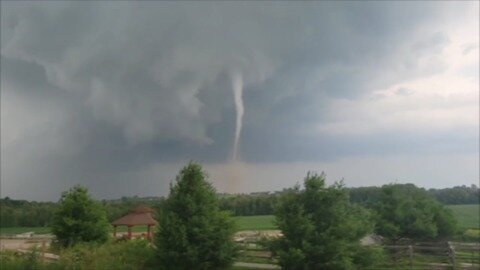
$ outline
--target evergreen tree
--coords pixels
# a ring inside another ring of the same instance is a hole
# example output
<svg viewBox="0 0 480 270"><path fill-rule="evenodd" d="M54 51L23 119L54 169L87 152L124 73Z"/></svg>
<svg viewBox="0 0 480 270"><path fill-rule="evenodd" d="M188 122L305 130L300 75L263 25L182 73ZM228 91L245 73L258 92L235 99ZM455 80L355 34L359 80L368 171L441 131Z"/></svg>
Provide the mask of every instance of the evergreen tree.
<svg viewBox="0 0 480 270"><path fill-rule="evenodd" d="M279 256L279 262L283 269L297 270L312 269L355 269L356 255L362 249L358 241L374 228L370 221L369 214L365 209L350 204L347 190L340 184L336 184L330 187L325 187L325 175L308 174L304 181L304 191L297 186L282 197L275 213L277 224L284 236L273 242L271 249Z"/></svg>
<svg viewBox="0 0 480 270"><path fill-rule="evenodd" d="M62 246L71 246L80 242L105 242L108 238L109 223L108 225L105 211L102 206L90 197L86 188L81 186L75 186L68 191L63 193L59 202L59 205L53 217L52 232L56 237L56 241Z"/></svg>
<svg viewBox="0 0 480 270"><path fill-rule="evenodd" d="M161 207L158 217L159 224L155 239L158 261L160 268L169 270L184 269L227 269L232 263L236 251L236 247L233 241L234 225L227 213L219 210L219 205L215 189L207 182L205 174L199 164L190 163L181 170L174 185L170 189L170 194Z"/></svg>

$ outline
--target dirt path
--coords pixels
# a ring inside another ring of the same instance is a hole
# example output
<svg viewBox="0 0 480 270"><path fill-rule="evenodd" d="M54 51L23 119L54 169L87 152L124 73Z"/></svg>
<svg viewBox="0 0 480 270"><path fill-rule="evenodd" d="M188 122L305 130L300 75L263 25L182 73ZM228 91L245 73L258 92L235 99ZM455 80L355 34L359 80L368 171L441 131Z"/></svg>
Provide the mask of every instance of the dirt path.
<svg viewBox="0 0 480 270"><path fill-rule="evenodd" d="M28 249L36 245L41 246L43 241L44 243L45 241L45 246L49 246L51 239L0 239L0 248L1 250L6 249L11 249L15 250L20 249Z"/></svg>

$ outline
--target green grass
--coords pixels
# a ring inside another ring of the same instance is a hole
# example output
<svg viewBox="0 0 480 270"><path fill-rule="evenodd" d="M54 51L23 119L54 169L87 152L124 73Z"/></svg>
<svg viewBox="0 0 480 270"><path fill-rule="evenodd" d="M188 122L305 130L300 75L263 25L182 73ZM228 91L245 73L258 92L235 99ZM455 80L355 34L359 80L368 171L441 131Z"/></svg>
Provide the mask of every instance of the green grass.
<svg viewBox="0 0 480 270"><path fill-rule="evenodd" d="M475 204L473 205L447 205L447 208L451 209L457 221L458 227L462 230L473 229L477 230L468 230L472 234L478 234L480 223L480 204ZM234 217L237 224L237 230L272 230L277 229L274 223L274 215L264 215L262 216L246 216Z"/></svg>
<svg viewBox="0 0 480 270"><path fill-rule="evenodd" d="M274 216L270 215L265 215L261 216L248 216L234 217L234 219L237 225L237 229L238 231L247 230L273 230L277 229L275 225L274 224Z"/></svg>
<svg viewBox="0 0 480 270"><path fill-rule="evenodd" d="M51 233L51 231L50 227L11 227L7 228L0 228L0 235L10 235L19 234L27 232L33 232L36 234L47 234ZM147 230L147 226L136 226L132 228L132 232L146 232ZM127 227L123 226L119 226L118 228L117 226L117 232L127 232ZM109 231L113 232L113 227L111 227Z"/></svg>
<svg viewBox="0 0 480 270"><path fill-rule="evenodd" d="M245 230L271 230L276 228L273 222L274 217L270 215L265 216L250 216L234 217L235 223L236 221L238 231ZM33 232L36 234L47 234L51 232L49 227L12 227L10 228L0 228L0 235L11 235L23 233L28 232ZM132 232L146 232L148 227L144 226L136 226L132 228ZM127 227L123 226L117 227L117 232L127 232ZM110 231L113 232L113 226Z"/></svg>
<svg viewBox="0 0 480 270"><path fill-rule="evenodd" d="M456 219L457 219L459 228L463 230L472 229L479 229L480 219L480 205L448 205L447 208L451 209ZM264 215L262 216L242 216L232 218L236 221L238 231L247 230L272 230L277 229L274 223L274 216L270 215ZM50 233L50 228L44 227L13 227L11 228L0 228L0 235L9 235L32 231L38 234ZM133 232L146 232L146 226L133 226ZM127 228L123 226L117 228L119 232L126 232ZM111 231L113 231L112 227Z"/></svg>
<svg viewBox="0 0 480 270"><path fill-rule="evenodd" d="M28 232L33 232L36 234L46 234L50 233L50 228L48 227L10 227L6 228L0 228L0 235L10 235L23 233Z"/></svg>
<svg viewBox="0 0 480 270"><path fill-rule="evenodd" d="M479 229L480 219L480 204L475 204L473 205L448 205L447 208L451 209L454 215L457 220L459 228L464 230L469 229Z"/></svg>

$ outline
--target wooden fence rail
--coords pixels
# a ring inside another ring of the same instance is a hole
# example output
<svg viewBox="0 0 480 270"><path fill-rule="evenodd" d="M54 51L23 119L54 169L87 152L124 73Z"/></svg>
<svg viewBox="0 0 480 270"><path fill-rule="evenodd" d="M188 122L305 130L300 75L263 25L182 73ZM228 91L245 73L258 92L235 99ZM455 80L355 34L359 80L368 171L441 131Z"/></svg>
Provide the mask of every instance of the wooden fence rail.
<svg viewBox="0 0 480 270"><path fill-rule="evenodd" d="M383 264L374 268L368 268L369 270L378 269L442 269L465 270L480 269L480 245L477 243L469 243L442 242L438 243L418 243L414 245L389 245L383 246L391 258L391 262Z"/></svg>

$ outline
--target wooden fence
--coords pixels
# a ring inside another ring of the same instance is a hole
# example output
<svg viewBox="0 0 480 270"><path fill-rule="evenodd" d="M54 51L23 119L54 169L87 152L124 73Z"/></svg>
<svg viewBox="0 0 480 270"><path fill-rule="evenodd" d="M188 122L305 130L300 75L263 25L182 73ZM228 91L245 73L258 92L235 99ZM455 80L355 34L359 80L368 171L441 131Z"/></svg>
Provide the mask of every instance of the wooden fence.
<svg viewBox="0 0 480 270"><path fill-rule="evenodd" d="M394 269L407 269L411 270L422 269L432 269L439 270L443 269L464 270L476 270L480 269L480 247L479 243L466 243L444 242L437 242L433 243L418 243L410 245L382 246L390 258L386 263L381 263L367 270Z"/></svg>
<svg viewBox="0 0 480 270"><path fill-rule="evenodd" d="M406 270L441 270L445 269L462 270L480 270L480 243L439 242L424 242L407 245L383 245L382 247L388 257L383 261L378 263L373 267L367 268L363 270L397 269ZM245 239L241 242L242 257L245 261L254 262L275 263L276 260L271 258L271 253L267 251L256 242L259 240L253 237Z"/></svg>

